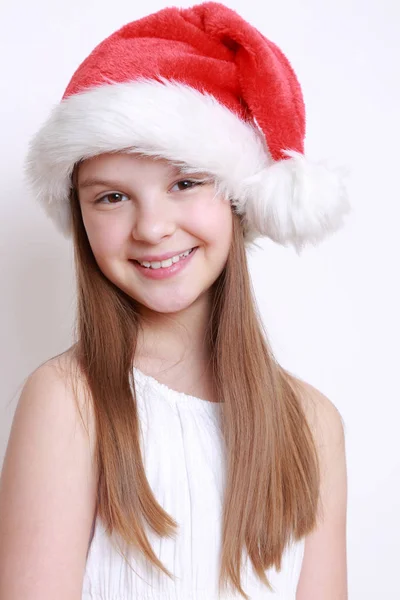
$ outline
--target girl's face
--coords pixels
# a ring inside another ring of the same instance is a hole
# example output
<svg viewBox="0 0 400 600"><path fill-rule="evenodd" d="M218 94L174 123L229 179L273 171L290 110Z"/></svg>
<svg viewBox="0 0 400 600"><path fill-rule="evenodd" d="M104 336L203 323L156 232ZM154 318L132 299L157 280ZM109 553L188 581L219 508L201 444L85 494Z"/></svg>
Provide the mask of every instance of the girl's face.
<svg viewBox="0 0 400 600"><path fill-rule="evenodd" d="M84 224L93 253L100 269L108 279L142 305L153 311L164 313L171 313L183 310L194 303L206 300L208 291L223 270L228 256L232 237L232 210L229 202L216 194L213 182L207 174L184 175L167 161L130 154L103 154L83 161L78 170L77 187ZM178 256L194 249L187 257Z"/></svg>

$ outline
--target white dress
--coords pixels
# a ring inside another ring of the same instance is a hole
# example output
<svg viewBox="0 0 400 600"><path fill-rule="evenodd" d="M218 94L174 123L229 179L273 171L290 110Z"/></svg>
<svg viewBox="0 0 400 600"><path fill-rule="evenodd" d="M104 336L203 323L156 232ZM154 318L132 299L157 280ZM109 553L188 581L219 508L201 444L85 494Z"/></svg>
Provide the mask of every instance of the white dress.
<svg viewBox="0 0 400 600"><path fill-rule="evenodd" d="M156 554L167 569L175 575L175 581L148 565L137 551L129 549L130 568L118 552L106 532L100 519L96 518L92 541L89 547L83 585L82 600L210 600L243 598L239 593L218 595L217 589L221 535L222 494L224 485L223 448L220 425L224 404L211 402L176 391L134 368L135 382L142 434L141 442L146 473L150 485L159 503L178 522L179 528L176 538L159 538L147 527L146 532ZM304 539L288 547L283 556L281 572L271 569L265 572L275 591L271 592L255 575L249 560L245 561L241 585L252 600L294 600L304 552Z"/></svg>

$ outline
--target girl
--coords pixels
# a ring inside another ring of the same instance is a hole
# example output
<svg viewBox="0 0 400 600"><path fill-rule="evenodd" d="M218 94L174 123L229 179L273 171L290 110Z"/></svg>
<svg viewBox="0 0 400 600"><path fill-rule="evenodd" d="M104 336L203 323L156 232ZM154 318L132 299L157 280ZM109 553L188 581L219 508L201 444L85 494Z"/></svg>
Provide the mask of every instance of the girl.
<svg viewBox="0 0 400 600"><path fill-rule="evenodd" d="M346 476L343 431L338 411L319 391L285 371L274 358L258 316L245 255L261 235L300 251L307 242L315 243L340 226L349 206L339 173L308 162L303 153L305 117L301 88L287 59L276 46L234 12L219 4L207 3L188 9L169 8L127 25L102 42L76 70L61 101L32 142L28 158L28 174L39 201L63 233L73 237L78 295L76 343L63 354L44 363L27 380L17 407L2 475L0 499L0 600L128 600L236 598L294 600L343 600L347 598L346 553Z"/></svg>

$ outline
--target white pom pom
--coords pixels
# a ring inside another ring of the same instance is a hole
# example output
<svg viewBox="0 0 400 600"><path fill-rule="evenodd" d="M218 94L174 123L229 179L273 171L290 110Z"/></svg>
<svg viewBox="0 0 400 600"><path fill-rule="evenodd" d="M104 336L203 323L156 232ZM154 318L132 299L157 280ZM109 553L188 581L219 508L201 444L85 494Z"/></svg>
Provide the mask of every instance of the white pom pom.
<svg viewBox="0 0 400 600"><path fill-rule="evenodd" d="M330 167L326 164L309 162L304 155L294 151L287 151L284 153L292 158L276 162L243 182L245 194L237 204L238 212L244 214L246 228L249 233L248 241L254 239L256 235L267 236L283 246L292 245L299 254L306 243L316 244L328 235L339 229L343 223L343 217L349 212L350 208L343 179L348 173L344 168Z"/></svg>

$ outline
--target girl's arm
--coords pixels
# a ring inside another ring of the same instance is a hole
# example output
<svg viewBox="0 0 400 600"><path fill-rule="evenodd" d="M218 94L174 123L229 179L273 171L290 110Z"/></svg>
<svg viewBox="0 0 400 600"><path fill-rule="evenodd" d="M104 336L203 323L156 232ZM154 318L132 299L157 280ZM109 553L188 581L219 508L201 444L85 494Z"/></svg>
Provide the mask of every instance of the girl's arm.
<svg viewBox="0 0 400 600"><path fill-rule="evenodd" d="M25 384L15 413L0 482L0 600L80 600L88 546L96 499L96 476L92 464L92 445L80 419L72 390L56 366L57 358L50 361L34 371Z"/></svg>
<svg viewBox="0 0 400 600"><path fill-rule="evenodd" d="M306 413L315 436L320 457L321 473L320 503L322 512L317 529L306 538L303 562L295 600L348 600L347 581L346 532L347 492L347 481L344 433L340 414L329 399L311 385L301 382Z"/></svg>

